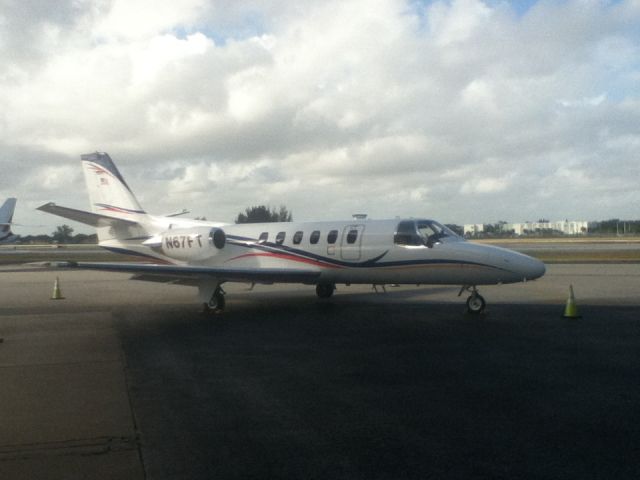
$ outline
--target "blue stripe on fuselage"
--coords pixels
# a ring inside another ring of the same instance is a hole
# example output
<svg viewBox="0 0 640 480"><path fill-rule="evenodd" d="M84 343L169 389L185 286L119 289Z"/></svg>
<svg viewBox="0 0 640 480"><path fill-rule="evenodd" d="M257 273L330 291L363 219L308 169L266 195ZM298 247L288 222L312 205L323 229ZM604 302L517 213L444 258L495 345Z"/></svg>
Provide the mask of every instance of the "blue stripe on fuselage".
<svg viewBox="0 0 640 480"><path fill-rule="evenodd" d="M284 253L304 259L309 259L341 267L356 268L381 268L452 264L457 265L479 266L503 271L511 273L510 271L496 266L482 263L452 259L432 259L404 260L381 262L380 261L389 251L388 249L380 255L361 262L351 262L338 260L334 258L319 255L303 250L294 248L284 245L280 245L270 242L258 243L258 240L240 236L228 235L227 240L233 240L233 245L274 253Z"/></svg>

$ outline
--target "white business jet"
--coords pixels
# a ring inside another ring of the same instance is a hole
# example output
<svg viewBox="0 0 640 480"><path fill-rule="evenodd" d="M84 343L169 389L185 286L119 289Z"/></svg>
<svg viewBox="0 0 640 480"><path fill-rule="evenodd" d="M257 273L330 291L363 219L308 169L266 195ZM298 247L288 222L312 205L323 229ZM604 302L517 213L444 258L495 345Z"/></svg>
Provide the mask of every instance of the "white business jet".
<svg viewBox="0 0 640 480"><path fill-rule="evenodd" d="M441 284L462 286L460 293L470 291L467 306L470 313L481 313L485 307L485 301L478 293L476 286L529 281L541 277L545 272L545 265L536 259L510 250L470 243L436 221L425 219L374 220L358 219L330 222L231 224L150 215L142 208L108 154L98 152L81 156L92 208L92 213L50 204L40 206L40 210L96 227L100 246L115 252L140 255L152 259L154 263L103 263L69 262L68 267L133 273L135 279L193 285L198 287L200 299L206 311L220 312L226 303L221 286L226 282L274 283L299 283L315 285L318 297L327 298L333 294L336 284Z"/></svg>
<svg viewBox="0 0 640 480"><path fill-rule="evenodd" d="M16 241L20 236L13 234L11 230L12 221L17 200L14 198L8 198L0 208L0 244L5 243L11 243Z"/></svg>

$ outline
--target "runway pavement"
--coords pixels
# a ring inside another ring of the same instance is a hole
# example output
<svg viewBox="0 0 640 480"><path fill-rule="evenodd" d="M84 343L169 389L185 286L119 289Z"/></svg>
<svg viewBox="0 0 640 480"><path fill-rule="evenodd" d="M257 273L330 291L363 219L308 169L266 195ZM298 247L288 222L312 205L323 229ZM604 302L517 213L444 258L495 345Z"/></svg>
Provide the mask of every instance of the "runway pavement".
<svg viewBox="0 0 640 480"><path fill-rule="evenodd" d="M122 274L67 271L0 271L0 478L206 479L211 478L617 478L639 478L640 467L640 265L550 265L546 276L533 283L480 288L489 305L485 315L469 316L455 287L387 287L387 294L373 292L370 286L341 287L330 301L319 301L310 286L227 286L227 312L212 319L200 315L193 288L130 281ZM570 283L574 288L582 319L561 319ZM58 275L64 300L49 300Z"/></svg>

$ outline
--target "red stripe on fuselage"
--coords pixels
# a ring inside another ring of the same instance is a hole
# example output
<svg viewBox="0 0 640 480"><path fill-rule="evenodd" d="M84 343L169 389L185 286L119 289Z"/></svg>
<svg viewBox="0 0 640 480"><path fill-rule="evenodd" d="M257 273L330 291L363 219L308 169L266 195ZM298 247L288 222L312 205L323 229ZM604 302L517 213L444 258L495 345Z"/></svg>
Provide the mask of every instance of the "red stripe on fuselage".
<svg viewBox="0 0 640 480"><path fill-rule="evenodd" d="M340 269L344 267L303 257L299 257L294 255L289 254L277 253L249 253L232 258L228 260L225 263L245 258L254 257L266 257L279 259L308 264L320 267Z"/></svg>

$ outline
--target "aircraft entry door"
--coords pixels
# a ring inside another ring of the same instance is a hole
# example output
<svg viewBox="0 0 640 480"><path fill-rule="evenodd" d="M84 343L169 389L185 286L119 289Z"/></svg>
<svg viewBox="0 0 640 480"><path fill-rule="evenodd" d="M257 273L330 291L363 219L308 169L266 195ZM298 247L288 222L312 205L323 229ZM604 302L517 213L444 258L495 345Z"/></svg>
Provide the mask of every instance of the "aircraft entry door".
<svg viewBox="0 0 640 480"><path fill-rule="evenodd" d="M360 260L361 256L362 241L365 225L360 224L358 225L350 225L345 227L342 234L341 243L341 257L345 260L355 261Z"/></svg>

